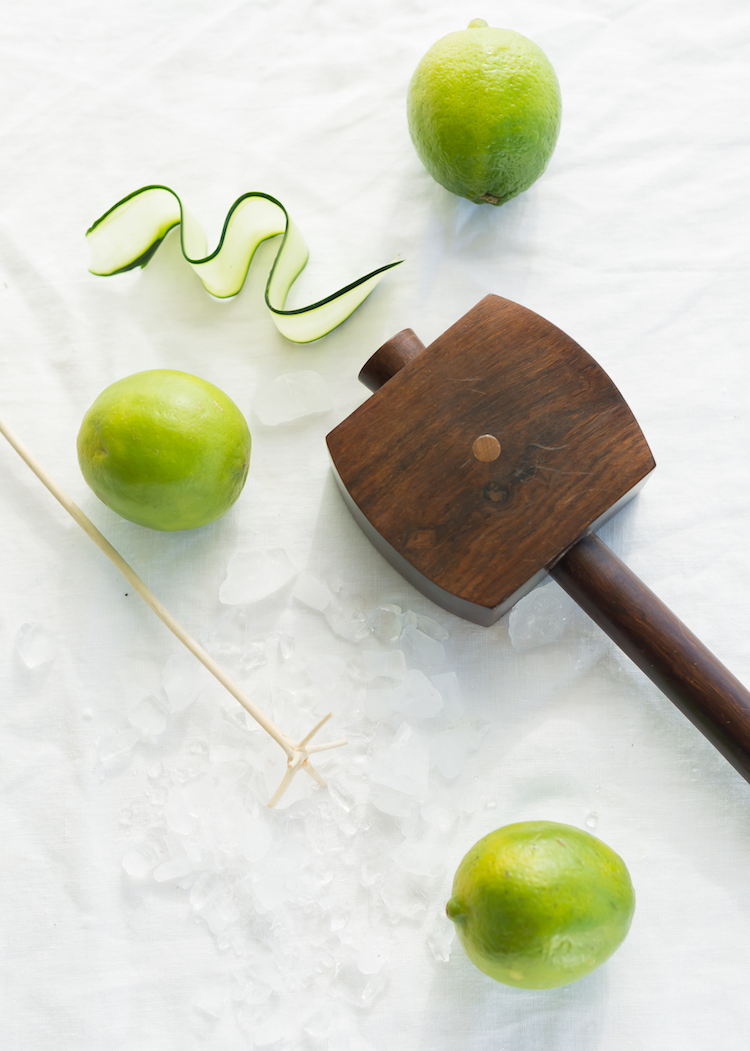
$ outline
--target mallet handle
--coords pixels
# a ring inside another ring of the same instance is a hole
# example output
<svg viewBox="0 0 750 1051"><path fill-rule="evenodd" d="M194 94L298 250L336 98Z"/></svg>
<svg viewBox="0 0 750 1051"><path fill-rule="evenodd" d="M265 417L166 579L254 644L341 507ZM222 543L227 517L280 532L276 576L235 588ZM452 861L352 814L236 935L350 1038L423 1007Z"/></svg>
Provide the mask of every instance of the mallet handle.
<svg viewBox="0 0 750 1051"><path fill-rule="evenodd" d="M628 567L595 535L589 534L572 546L550 570L550 574L581 607L676 705L746 780L750 782L750 693Z"/></svg>
<svg viewBox="0 0 750 1051"><path fill-rule="evenodd" d="M403 329L379 348L365 364L360 371L358 380L374 393L398 372L426 349L422 342L412 329Z"/></svg>

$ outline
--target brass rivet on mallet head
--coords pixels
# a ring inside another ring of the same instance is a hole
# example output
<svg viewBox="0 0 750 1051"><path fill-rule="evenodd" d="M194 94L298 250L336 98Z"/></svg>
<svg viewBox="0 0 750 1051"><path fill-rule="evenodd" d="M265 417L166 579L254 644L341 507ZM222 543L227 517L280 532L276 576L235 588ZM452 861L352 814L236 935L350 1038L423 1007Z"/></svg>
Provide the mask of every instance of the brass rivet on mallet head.
<svg viewBox="0 0 750 1051"><path fill-rule="evenodd" d="M490 462L495 460L500 454L501 450L501 446L497 438L490 434L485 434L476 438L472 446L472 453L477 460L484 462Z"/></svg>

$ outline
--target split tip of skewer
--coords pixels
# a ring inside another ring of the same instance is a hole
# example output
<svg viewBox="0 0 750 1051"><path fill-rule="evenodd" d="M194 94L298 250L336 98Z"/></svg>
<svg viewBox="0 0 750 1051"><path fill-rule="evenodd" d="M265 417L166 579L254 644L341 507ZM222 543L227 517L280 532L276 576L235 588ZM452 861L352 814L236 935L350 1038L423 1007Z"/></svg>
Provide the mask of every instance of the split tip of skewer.
<svg viewBox="0 0 750 1051"><path fill-rule="evenodd" d="M299 743L290 742L290 747L287 753L287 768L280 784L267 804L269 808L273 808L283 796L298 770L302 769L322 787L326 786L325 780L309 761L309 754L317 753L346 745L349 741L345 738L318 744L308 745L309 741L332 716L329 711Z"/></svg>

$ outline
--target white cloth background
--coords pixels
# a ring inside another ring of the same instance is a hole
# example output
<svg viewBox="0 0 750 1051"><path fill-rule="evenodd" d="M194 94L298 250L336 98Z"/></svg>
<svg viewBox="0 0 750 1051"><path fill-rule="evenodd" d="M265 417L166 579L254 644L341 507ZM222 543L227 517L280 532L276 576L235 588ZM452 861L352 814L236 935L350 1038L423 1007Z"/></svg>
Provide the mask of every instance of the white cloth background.
<svg viewBox="0 0 750 1051"><path fill-rule="evenodd" d="M750 467L748 311L750 12L741 0L690 0L473 3L403 0L360 6L338 0L152 0L105 6L88 0L28 0L2 9L0 80L0 412L188 629L200 637L223 611L217 592L236 548L285 548L298 567L328 581L336 575L367 608L396 599L447 626L446 668L456 669L469 716L490 725L483 742L448 794L476 786L478 805L454 830L444 875L429 885L430 904L444 902L456 864L476 839L504 823L541 816L581 826L596 811L596 833L626 858L637 890L638 908L627 942L603 969L573 986L543 993L508 989L479 974L456 946L447 964L430 956L419 918L395 926L388 986L375 1003L329 1041L304 1030L304 995L281 1047L587 1051L737 1051L748 1047L750 788L640 674L581 618L557 644L519 656L509 643L507 618L488 631L434 610L383 562L350 519L330 477L324 436L367 396L355 377L366 358L400 328L413 327L427 344L490 291L520 302L554 322L594 355L625 395L651 444L659 468L643 493L603 533L608 542L741 679L750 683ZM184 887L128 877L120 861L143 820L149 769L159 759L168 770L205 730L207 699L107 770L96 754L101 737L125 726L131 705L160 688L164 662L180 648L8 447L0 448L2 727L0 731L0 1032L12 1051L252 1049L252 1027L241 1028L230 979L239 962L192 913ZM74 443L82 415L99 391L119 377L153 366L177 368L208 378L229 393L247 415L255 439L249 480L239 503L224 519L192 534L156 534L119 519L88 491L78 471ZM528 192L499 209L474 206L443 191L424 171L408 138L405 90L418 59L436 39L478 17L525 33L546 51L560 78L564 109L561 137L547 172ZM146 269L106 280L89 275L84 231L111 204L148 182L174 187L216 244L226 210L241 192L261 189L284 202L310 246L311 259L291 298L301 306L401 254L405 260L341 328L310 347L293 346L278 335L261 301L273 245L263 246L239 297L223 303L209 297L182 259L173 233ZM280 373L318 370L333 392L331 411L288 426L263 427L252 411L257 390ZM18 659L13 642L22 623L43 624L60 645L53 662L30 672ZM313 617L298 622L297 650L340 651L341 642ZM287 591L256 613L259 636L295 605ZM336 1019L351 1014L332 990L315 1004ZM217 992L217 1018L195 1007L207 990ZM334 695L334 726L348 715Z"/></svg>

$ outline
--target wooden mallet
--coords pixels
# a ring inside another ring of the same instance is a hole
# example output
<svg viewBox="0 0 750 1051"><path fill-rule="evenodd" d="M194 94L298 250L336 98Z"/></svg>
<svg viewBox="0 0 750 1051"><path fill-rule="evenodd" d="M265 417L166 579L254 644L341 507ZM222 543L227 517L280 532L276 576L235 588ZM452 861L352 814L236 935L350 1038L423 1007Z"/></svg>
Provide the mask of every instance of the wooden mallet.
<svg viewBox="0 0 750 1051"><path fill-rule="evenodd" d="M743 776L750 782L750 693L594 533L639 491L656 464L631 410L603 369L569 336L530 310L490 294L426 348L411 330L404 330L380 348L362 369L359 379L375 393L327 437L336 477L351 513L375 546L406 579L441 607L478 624L491 625L549 574L682 711Z"/></svg>

